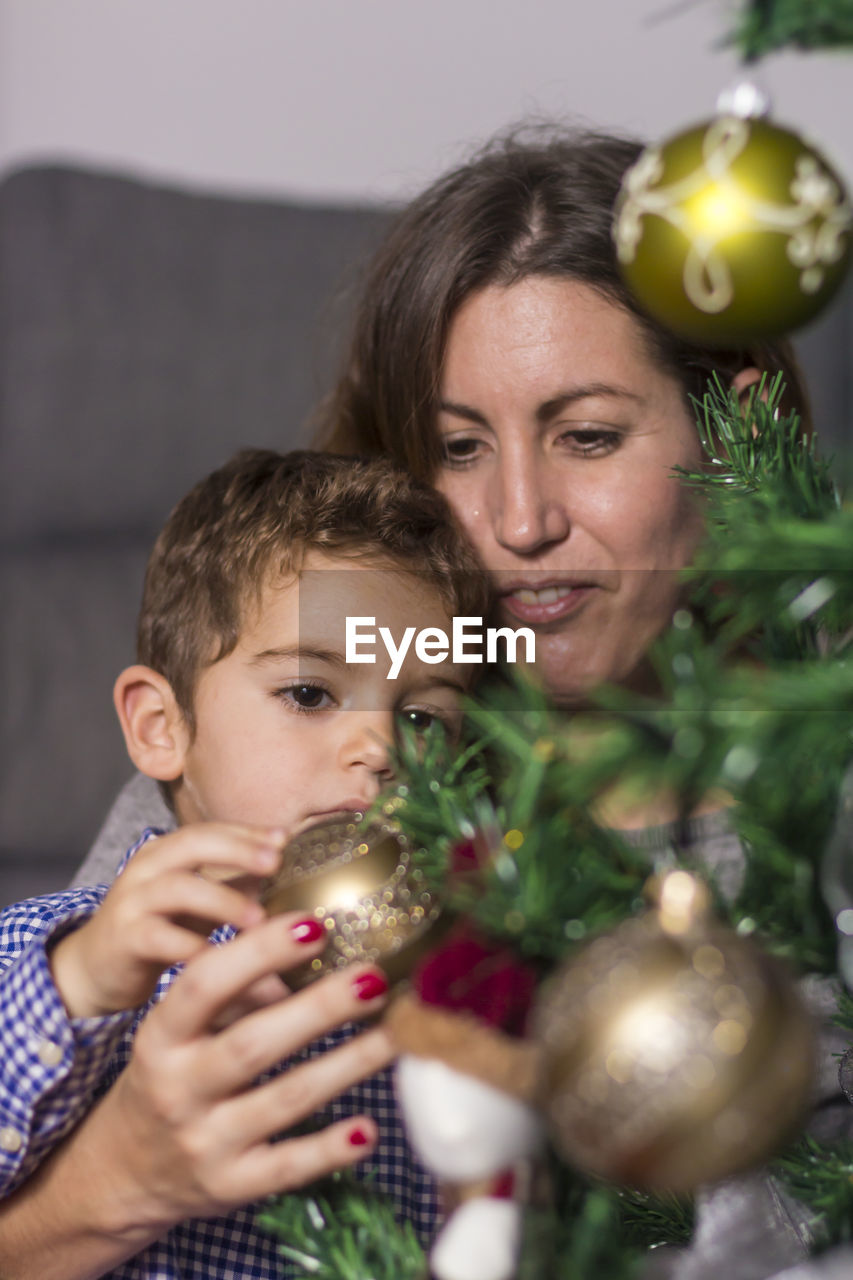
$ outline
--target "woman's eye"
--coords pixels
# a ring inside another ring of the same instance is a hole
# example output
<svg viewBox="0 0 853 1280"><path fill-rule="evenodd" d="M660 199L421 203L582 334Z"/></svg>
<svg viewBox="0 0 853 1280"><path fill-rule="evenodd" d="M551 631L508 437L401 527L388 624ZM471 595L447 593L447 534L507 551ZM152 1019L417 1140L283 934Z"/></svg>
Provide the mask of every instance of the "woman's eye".
<svg viewBox="0 0 853 1280"><path fill-rule="evenodd" d="M574 452L586 456L596 456L613 452L621 442L621 433L604 425L592 424L585 424L570 427L562 430L559 436L559 442L565 445Z"/></svg>
<svg viewBox="0 0 853 1280"><path fill-rule="evenodd" d="M333 700L328 691L320 685L310 682L299 682L276 691L276 696L286 702L295 710L302 712L310 712L324 709L332 704Z"/></svg>
<svg viewBox="0 0 853 1280"><path fill-rule="evenodd" d="M482 448L482 442L474 437L456 436L442 438L441 445L442 461L448 466L463 466L477 458Z"/></svg>

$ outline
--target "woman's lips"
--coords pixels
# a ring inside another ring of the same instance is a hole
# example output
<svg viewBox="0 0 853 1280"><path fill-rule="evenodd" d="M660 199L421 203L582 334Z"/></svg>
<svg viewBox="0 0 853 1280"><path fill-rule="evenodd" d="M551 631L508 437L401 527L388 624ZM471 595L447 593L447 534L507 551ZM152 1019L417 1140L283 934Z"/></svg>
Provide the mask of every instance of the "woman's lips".
<svg viewBox="0 0 853 1280"><path fill-rule="evenodd" d="M543 624L564 618L581 608L590 598L596 587L589 583L560 583L536 587L523 585L501 594L501 604L505 611L520 621L532 624Z"/></svg>

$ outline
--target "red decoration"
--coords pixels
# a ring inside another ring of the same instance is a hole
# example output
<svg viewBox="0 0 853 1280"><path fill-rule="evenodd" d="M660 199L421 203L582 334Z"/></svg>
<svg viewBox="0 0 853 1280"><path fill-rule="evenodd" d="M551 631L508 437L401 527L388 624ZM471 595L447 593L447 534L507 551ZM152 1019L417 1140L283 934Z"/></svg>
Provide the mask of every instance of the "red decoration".
<svg viewBox="0 0 853 1280"><path fill-rule="evenodd" d="M473 1013L481 1021L518 1037L524 1036L528 1011L537 985L537 972L507 947L492 942L474 932L470 926L461 923L415 972L412 981L414 989L424 1004Z"/></svg>
<svg viewBox="0 0 853 1280"><path fill-rule="evenodd" d="M477 831L473 837L469 839L459 840L450 850L451 874L461 876L474 874L486 868L492 861L493 853L486 836L482 831Z"/></svg>

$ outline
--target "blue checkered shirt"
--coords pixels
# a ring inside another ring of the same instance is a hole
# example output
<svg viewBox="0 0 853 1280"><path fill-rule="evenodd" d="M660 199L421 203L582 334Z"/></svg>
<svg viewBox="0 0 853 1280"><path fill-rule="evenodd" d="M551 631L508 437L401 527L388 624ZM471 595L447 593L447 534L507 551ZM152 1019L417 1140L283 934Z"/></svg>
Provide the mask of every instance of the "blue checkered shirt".
<svg viewBox="0 0 853 1280"><path fill-rule="evenodd" d="M0 968L3 985L0 1006L0 1197L24 1180L112 1083L128 1063L136 1027L153 1004L161 1000L179 971L178 965L163 974L147 1007L103 1018L69 1019L52 979L46 952L47 944L91 914L105 897L107 884L50 895L13 905L0 914ZM172 1229L164 1238L107 1274L114 1280L293 1280L306 1274L278 1256L276 1240L256 1228L257 1203L216 1218L190 1220ZM407 1143L394 1100L390 1071L385 1071L346 1092L324 1109L318 1119L331 1122L366 1112L378 1122L381 1138L375 1153L358 1167L358 1174L373 1174L375 1185L392 1197L400 1218L410 1220L425 1244L437 1225L438 1203L435 1184L413 1155ZM314 1057L352 1037L356 1029L349 1026L318 1040L290 1061ZM214 942L226 942L234 932L226 926L211 935ZM148 830L125 858L125 863L145 841L160 833Z"/></svg>

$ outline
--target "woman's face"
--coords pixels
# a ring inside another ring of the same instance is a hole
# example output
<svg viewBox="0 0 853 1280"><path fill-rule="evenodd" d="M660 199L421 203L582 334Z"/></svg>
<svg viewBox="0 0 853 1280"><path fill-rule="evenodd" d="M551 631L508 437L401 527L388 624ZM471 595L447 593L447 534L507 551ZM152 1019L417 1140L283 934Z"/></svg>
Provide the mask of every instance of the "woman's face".
<svg viewBox="0 0 853 1280"><path fill-rule="evenodd" d="M451 322L442 377L438 426L444 454L434 481L450 502L490 571L497 589L501 624L535 629L537 669L555 700L569 705L600 680L643 683L643 654L670 620L679 598L677 571L689 562L701 533L701 520L690 492L670 474L676 465L695 469L701 458L700 445L679 384L652 359L639 326L629 314L581 282L535 276L510 286L489 286L467 299Z"/></svg>

